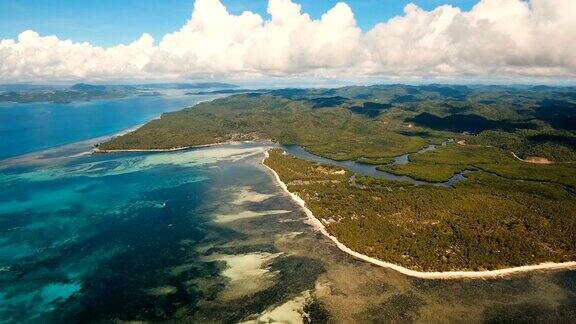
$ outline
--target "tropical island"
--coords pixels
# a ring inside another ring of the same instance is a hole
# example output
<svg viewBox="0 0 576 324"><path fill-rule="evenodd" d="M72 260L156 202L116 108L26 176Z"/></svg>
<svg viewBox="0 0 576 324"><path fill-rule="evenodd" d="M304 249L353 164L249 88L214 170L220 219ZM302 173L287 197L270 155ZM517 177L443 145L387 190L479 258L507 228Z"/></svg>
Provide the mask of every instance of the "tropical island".
<svg viewBox="0 0 576 324"><path fill-rule="evenodd" d="M297 194L329 233L349 248L362 254L417 271L478 271L499 269L550 262L576 261L576 133L576 89L568 87L524 86L378 85L369 87L348 87L336 89L286 89L237 94L164 115L133 132L98 145L99 151L134 150L169 150L238 140L270 140L285 145L298 145L312 154L335 161L348 161L373 165L378 170L426 182L422 185L357 174L345 168L319 164L272 149L265 164L276 172L289 191ZM447 181L456 174L465 174L465 180L445 186L434 185Z"/></svg>

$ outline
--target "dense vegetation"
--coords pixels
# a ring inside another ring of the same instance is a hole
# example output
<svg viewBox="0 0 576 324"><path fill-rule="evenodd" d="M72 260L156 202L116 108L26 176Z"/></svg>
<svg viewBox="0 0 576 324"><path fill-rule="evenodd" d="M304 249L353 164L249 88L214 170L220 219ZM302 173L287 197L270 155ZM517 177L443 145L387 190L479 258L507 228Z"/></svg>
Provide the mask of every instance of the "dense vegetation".
<svg viewBox="0 0 576 324"><path fill-rule="evenodd" d="M457 172L468 170L467 179L453 188L426 186L418 187L371 178L334 173L334 169L295 159L275 152L267 163L278 171L291 190L299 193L317 216L324 220L329 231L350 247L365 254L420 270L490 269L549 261L574 260L576 255L576 135L573 122L576 117L576 88L560 87L447 86L443 85L410 86L402 85L379 85L368 87L348 87L336 89L282 89L240 93L173 113L168 113L133 132L99 145L101 150L144 149L166 149L237 140L269 139L284 144L297 144L316 154L336 160L351 160L376 165L378 169L430 181L445 181ZM410 153L408 164L394 164L392 157ZM414 153L431 144L439 145L436 150Z"/></svg>
<svg viewBox="0 0 576 324"><path fill-rule="evenodd" d="M135 132L102 145L101 149L157 149L197 145L239 139L270 139L286 144L301 144L314 153L335 159L384 158L416 151L428 143L439 143L448 139L465 140L470 144L494 146L515 153L520 157L542 157L555 161L576 161L576 138L571 121L576 117L576 88L564 87L449 86L445 85L410 86L404 85L377 85L368 87L347 87L335 89L298 89L258 90L251 93L240 94L206 103L174 113L166 114ZM246 91L235 88L231 93Z"/></svg>
<svg viewBox="0 0 576 324"><path fill-rule="evenodd" d="M403 165L380 165L379 169L401 175L406 175L426 181L447 181L454 173L466 170L480 170L497 175L504 178L518 180L522 179L557 183L569 187L576 192L576 165L571 163L537 164L518 161L510 152L491 146L480 146L454 143L442 146L435 150L420 154L410 154L410 163Z"/></svg>
<svg viewBox="0 0 576 324"><path fill-rule="evenodd" d="M483 172L472 173L469 179L455 188L419 187L367 177L357 177L352 182L350 173L340 174L337 168L319 165L283 154L278 150L272 150L265 163L276 171L291 191L303 198L315 216L322 220L329 232L350 248L370 256L422 271L472 270L495 269L551 261L562 262L576 259L576 201L573 194L560 185L533 181L509 180Z"/></svg>
<svg viewBox="0 0 576 324"><path fill-rule="evenodd" d="M406 150L413 151L425 145L425 140L416 136L407 136L390 130L390 122L368 119L347 109L335 108L313 108L319 101L310 99L310 101L292 100L279 96L268 94L246 94L229 97L198 105L179 112L164 114L161 119L154 120L134 132L100 145L100 149L108 150L115 149L157 149L198 145L235 140L270 139L287 144L300 144L319 154L335 159L344 160L368 157L394 156L402 153ZM395 128L401 127L402 121L395 121Z"/></svg>

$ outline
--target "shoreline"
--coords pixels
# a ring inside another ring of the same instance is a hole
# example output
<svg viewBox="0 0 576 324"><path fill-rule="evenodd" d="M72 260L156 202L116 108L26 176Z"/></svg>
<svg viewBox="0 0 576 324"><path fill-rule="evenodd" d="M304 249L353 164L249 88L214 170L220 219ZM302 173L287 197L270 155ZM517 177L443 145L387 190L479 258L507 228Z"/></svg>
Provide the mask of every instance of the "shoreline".
<svg viewBox="0 0 576 324"><path fill-rule="evenodd" d="M215 146L228 145L240 144L247 143L259 143L257 142L266 143L274 143L270 140L266 140L256 141L251 140L241 141L232 141L219 142L215 143L195 145L179 147L172 148L166 149L112 149L108 150L104 149L100 149L96 147L93 148L92 153L96 154L100 153L105 154L105 153L144 152L172 152L185 150L192 149L206 148Z"/></svg>
<svg viewBox="0 0 576 324"><path fill-rule="evenodd" d="M193 146L179 147L167 149L99 149L98 147L94 147L92 151L92 153L111 153L134 152L171 152L183 150L187 149L204 147L222 144L225 144L223 143L218 143L214 144L197 146Z"/></svg>
<svg viewBox="0 0 576 324"><path fill-rule="evenodd" d="M92 154L101 153L110 153L133 152L171 152L195 148L199 148L231 143L230 141L218 143L208 144L193 146L189 146L179 147L167 149L114 149L108 150L104 149L100 149L96 146L102 142L96 142L93 146L91 152ZM163 113L145 122L123 130L117 133L100 137L100 139L104 139L108 140L125 135L126 135L135 131L152 121L160 119L164 113ZM227 96L217 96L216 98L196 101L192 106L183 108L182 109L192 108L200 104L222 98Z"/></svg>
<svg viewBox="0 0 576 324"><path fill-rule="evenodd" d="M351 249L342 243L335 237L329 234L322 222L314 216L312 212L306 207L305 201L296 194L289 191L286 184L283 182L275 170L265 164L265 160L270 156L267 150L261 163L261 164L272 173L276 181L285 193L304 211L308 218L310 225L332 241L342 251L356 258L381 267L387 268L408 276L423 279L440 279L444 280L453 279L482 279L499 278L511 275L541 270L549 270L576 269L576 261L560 263L548 262L535 265L529 265L495 270L477 271L458 271L436 272L422 272L409 269L393 263L387 262L362 254Z"/></svg>

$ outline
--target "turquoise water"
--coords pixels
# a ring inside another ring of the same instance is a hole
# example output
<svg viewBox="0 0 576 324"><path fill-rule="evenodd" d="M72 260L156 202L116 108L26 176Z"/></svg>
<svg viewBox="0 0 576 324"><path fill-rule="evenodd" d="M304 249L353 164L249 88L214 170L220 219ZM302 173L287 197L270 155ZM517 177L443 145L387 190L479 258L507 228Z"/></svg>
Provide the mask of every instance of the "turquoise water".
<svg viewBox="0 0 576 324"><path fill-rule="evenodd" d="M58 103L30 103L26 104L8 103L0 103L0 160L44 149L113 134L146 122L158 116L163 113L178 110L191 106L200 101L214 99L214 95L186 95L182 92L172 91L165 96L147 97L132 97L120 99L100 100L88 102Z"/></svg>
<svg viewBox="0 0 576 324"><path fill-rule="evenodd" d="M166 269L184 263L197 263L193 250L183 250L183 242L196 243L210 237L219 237L218 229L211 229L211 217L216 207L214 203L225 198L229 189L238 183L249 184L256 179L265 180L266 175L258 169L257 164L264 150L263 146L244 144L160 154L116 154L79 157L40 166L22 164L0 169L0 322L45 321L66 322L70 319L111 319L115 314L122 318L139 318L157 301L155 297L142 291L156 287L169 286L182 279L166 275ZM186 274L192 278L218 274L218 269L212 263L202 264L198 263L198 273ZM173 303L192 303L200 295L192 289L180 290ZM170 315L171 307L165 306L161 308ZM226 238L236 237L229 233Z"/></svg>
<svg viewBox="0 0 576 324"><path fill-rule="evenodd" d="M230 279L221 274L227 263L218 258L223 254L253 260L274 250L273 235L252 248L236 247L233 243L246 237L245 230L213 221L220 216L233 221L238 213L244 215L240 222L249 223L252 217L270 215L281 217L296 210L287 199L277 195L278 189L259 165L267 144L238 144L167 153L127 153L92 155L88 153L95 142L156 117L163 112L177 110L215 96L185 96L180 93L160 97L141 97L68 104L37 103L31 104L1 104L0 109L0 260L0 323L65 323L121 320L189 321L189 317L231 322L264 311L270 305L291 297L286 291L302 284L284 284L280 294L277 288L267 286L266 297L253 300L222 300L212 305L205 305L221 293L243 295L242 290L233 285L227 288ZM291 257L282 260L280 267L305 261ZM238 203L237 193L247 194L248 200ZM302 223L287 223L285 227L306 226Z"/></svg>

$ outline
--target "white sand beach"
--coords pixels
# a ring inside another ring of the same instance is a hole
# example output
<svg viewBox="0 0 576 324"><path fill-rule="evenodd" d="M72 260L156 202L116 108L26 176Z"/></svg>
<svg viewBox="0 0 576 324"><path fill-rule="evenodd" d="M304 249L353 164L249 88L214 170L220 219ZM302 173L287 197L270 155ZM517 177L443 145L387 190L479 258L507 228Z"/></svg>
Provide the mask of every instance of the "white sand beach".
<svg viewBox="0 0 576 324"><path fill-rule="evenodd" d="M339 249L357 258L376 265L394 270L406 275L423 279L482 279L503 277L509 275L533 271L542 270L576 269L576 261L560 263L555 263L551 262L534 265L529 265L517 267L486 271L459 271L437 272L421 272L409 269L396 264L376 259L354 251L343 244L335 237L329 234L321 221L316 218L313 214L306 206L305 202L296 194L289 191L285 183L281 181L279 175L271 168L264 163L269 154L266 150L265 156L261 164L273 174L277 182L286 194L290 196L302 209L308 217L309 222L314 228L333 241Z"/></svg>

